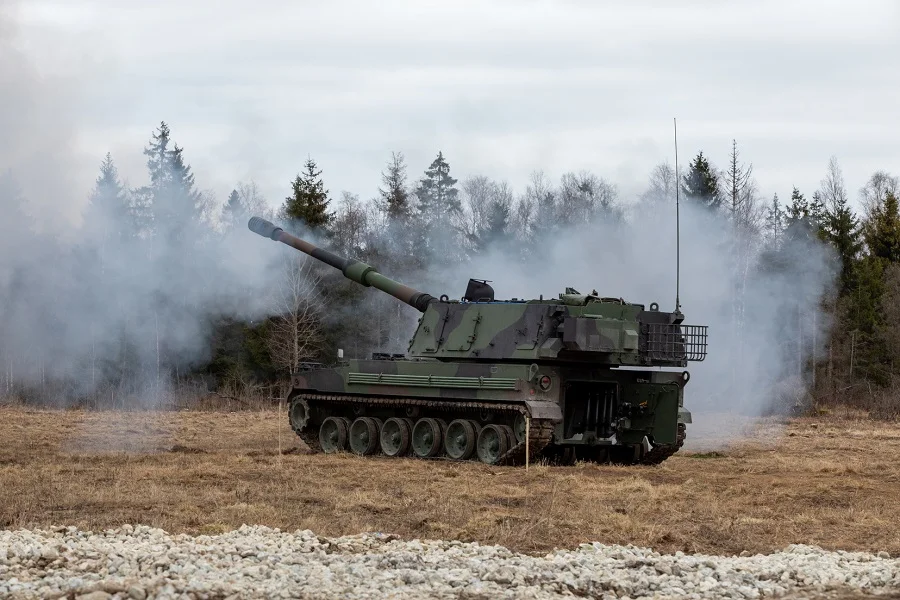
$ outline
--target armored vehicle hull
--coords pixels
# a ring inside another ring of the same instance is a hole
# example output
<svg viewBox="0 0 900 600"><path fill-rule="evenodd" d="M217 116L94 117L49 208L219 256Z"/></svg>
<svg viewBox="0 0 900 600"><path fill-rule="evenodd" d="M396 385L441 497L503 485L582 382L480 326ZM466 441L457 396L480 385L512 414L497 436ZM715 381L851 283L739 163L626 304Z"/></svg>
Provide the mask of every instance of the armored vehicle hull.
<svg viewBox="0 0 900 600"><path fill-rule="evenodd" d="M349 451L365 454L480 460L490 464L517 464L542 458L566 462L581 459L627 463L657 464L681 448L690 414L683 406L684 374L603 368L588 369L560 366L447 363L407 360L358 360L341 367L312 369L295 375L289 401L291 427L312 450L326 452Z"/></svg>
<svg viewBox="0 0 900 600"><path fill-rule="evenodd" d="M485 281L471 280L462 299L437 298L389 279L364 263L339 257L287 233L268 222L254 217L248 227L261 235L285 243L340 270L353 281L385 291L423 313L405 355L374 355L371 360L353 360L337 366L308 368L294 374L288 399L290 426L312 450L327 453L349 451L362 455L477 460L490 464L515 464L545 458L566 463L581 459L655 465L680 449L691 416L684 406L684 389L690 378L685 368L688 361L706 358L706 326L684 325L681 311L662 312L654 302L649 308L617 298L605 298L568 289L554 299L494 301L494 291Z"/></svg>

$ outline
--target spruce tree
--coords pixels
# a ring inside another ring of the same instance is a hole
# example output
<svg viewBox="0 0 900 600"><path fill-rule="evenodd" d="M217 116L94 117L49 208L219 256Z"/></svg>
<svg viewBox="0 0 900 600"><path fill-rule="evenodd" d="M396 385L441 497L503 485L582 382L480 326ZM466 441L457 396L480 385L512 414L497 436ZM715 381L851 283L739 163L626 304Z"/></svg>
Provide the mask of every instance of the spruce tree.
<svg viewBox="0 0 900 600"><path fill-rule="evenodd" d="M859 222L845 199L825 211L822 220L823 238L832 244L841 260L840 289L841 294L848 294L856 282L856 268L858 257L862 247L860 236Z"/></svg>
<svg viewBox="0 0 900 600"><path fill-rule="evenodd" d="M504 242L508 238L510 225L511 207L509 203L498 200L492 200L488 208L486 218L486 222L480 232L479 239L479 245L482 250L493 245Z"/></svg>
<svg viewBox="0 0 900 600"><path fill-rule="evenodd" d="M223 209L223 220L225 227L231 230L238 229L243 225L244 227L248 219L248 214L241 200L240 195L236 189L233 189Z"/></svg>
<svg viewBox="0 0 900 600"><path fill-rule="evenodd" d="M772 245L777 247L781 241L784 229L784 219L785 221L784 209L779 201L777 193L775 193L772 200L770 207L767 211L765 220L766 222L767 235Z"/></svg>
<svg viewBox="0 0 900 600"><path fill-rule="evenodd" d="M718 177L708 160L701 150L690 165L688 173L682 177L682 190L687 200L694 202L701 206L713 210L718 209L722 203L722 194L720 190Z"/></svg>
<svg viewBox="0 0 900 600"><path fill-rule="evenodd" d="M131 226L127 194L124 186L119 179L118 172L110 153L107 153L100 167L100 173L95 182L95 186L90 196L85 213L85 227L88 232L105 246L113 242L131 236Z"/></svg>
<svg viewBox="0 0 900 600"><path fill-rule="evenodd" d="M814 193L812 203L794 186L791 197L791 202L784 211L784 238L791 240L805 239L809 240L818 239L823 240L825 236L824 231L824 207L819 192Z"/></svg>
<svg viewBox="0 0 900 600"><path fill-rule="evenodd" d="M792 191L791 200L790 204L787 206L785 215L786 225L790 226L797 222L807 218L809 211L809 204L802 193L795 186Z"/></svg>
<svg viewBox="0 0 900 600"><path fill-rule="evenodd" d="M139 197L143 199L142 217L152 219L154 236L160 238L164 245L175 252L180 252L178 246L191 241L200 222L200 194L195 188L194 178L189 165L185 162L182 148L172 141L170 127L163 121L152 135L151 142L144 148L150 180L150 185L138 190Z"/></svg>
<svg viewBox="0 0 900 600"><path fill-rule="evenodd" d="M329 193L321 177L322 172L312 158L308 158L305 164L305 171L298 174L292 183L292 194L286 198L281 210L281 218L288 221L296 221L312 229L324 230L332 221L335 214L328 210L330 202Z"/></svg>
<svg viewBox="0 0 900 600"><path fill-rule="evenodd" d="M813 192L812 200L809 204L808 209L808 215L811 225L819 230L823 227L826 219L828 209L820 191ZM846 196L841 200L837 200L835 204L846 204Z"/></svg>
<svg viewBox="0 0 900 600"><path fill-rule="evenodd" d="M458 180L450 176L450 166L443 156L441 151L426 171L415 192L420 204L420 208L427 223L440 221L453 214L458 214L461 210L461 203L458 197L458 190L454 187Z"/></svg>
<svg viewBox="0 0 900 600"><path fill-rule="evenodd" d="M396 221L405 221L410 217L412 209L410 202L410 194L407 188L406 177L406 166L402 153L394 152L386 171L382 173L383 188L379 188L380 199L389 218Z"/></svg>
<svg viewBox="0 0 900 600"><path fill-rule="evenodd" d="M892 193L887 193L883 205L874 209L871 222L867 228L865 237L867 246L871 255L883 259L888 262L900 262L900 214L898 214L898 198Z"/></svg>

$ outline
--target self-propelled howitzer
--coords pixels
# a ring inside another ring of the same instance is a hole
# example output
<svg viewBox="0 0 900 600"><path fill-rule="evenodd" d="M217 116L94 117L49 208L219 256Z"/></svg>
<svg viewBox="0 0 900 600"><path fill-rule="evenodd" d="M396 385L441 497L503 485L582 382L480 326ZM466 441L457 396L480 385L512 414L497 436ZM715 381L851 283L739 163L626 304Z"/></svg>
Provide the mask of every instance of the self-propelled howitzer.
<svg viewBox="0 0 900 600"><path fill-rule="evenodd" d="M437 297L389 279L365 263L341 257L286 232L269 222L254 216L248 226L254 232L293 247L337 269L354 282L382 290L422 312L406 355L374 354L371 359L351 360L333 367L312 367L293 374L288 400L290 425L312 450L330 452L349 450L361 455L380 453L389 456L445 457L456 460L478 459L488 464L513 463L545 457L569 462L577 458L628 463L656 464L676 452L683 443L690 414L684 407L684 389L689 379L686 362L706 357L707 326L684 325L681 311L661 312L656 302L646 306L596 294L582 294L569 287L555 298L496 300L488 281L471 279L461 300Z"/></svg>

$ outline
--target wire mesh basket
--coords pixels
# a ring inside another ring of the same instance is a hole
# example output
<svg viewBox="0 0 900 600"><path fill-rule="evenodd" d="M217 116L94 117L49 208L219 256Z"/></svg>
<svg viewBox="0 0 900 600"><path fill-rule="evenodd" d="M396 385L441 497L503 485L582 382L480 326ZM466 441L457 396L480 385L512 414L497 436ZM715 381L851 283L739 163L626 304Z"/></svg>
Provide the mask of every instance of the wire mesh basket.
<svg viewBox="0 0 900 600"><path fill-rule="evenodd" d="M707 350L708 326L676 324L649 324L644 326L645 352L652 360L665 361L702 361L706 358Z"/></svg>

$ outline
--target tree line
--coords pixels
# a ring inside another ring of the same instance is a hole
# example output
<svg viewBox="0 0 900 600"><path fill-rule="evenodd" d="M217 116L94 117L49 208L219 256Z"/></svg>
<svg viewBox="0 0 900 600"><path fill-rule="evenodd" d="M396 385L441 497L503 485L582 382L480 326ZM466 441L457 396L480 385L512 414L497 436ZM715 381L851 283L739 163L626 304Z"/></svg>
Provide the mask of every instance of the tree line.
<svg viewBox="0 0 900 600"><path fill-rule="evenodd" d="M237 273L236 236L245 234L248 217L262 215L339 253L368 262L387 275L428 290L438 286L442 270L473 263L489 254L526 266L542 251L541 242L577 228L638 221L642 215L672 207L677 192L684 203L719 216L730 253L729 324L734 341L743 339L753 326L753 280L771 273L788 272L799 244L817 242L832 249L835 282L810 298L793 298L779 315L785 333L779 344L787 369L803 382L807 403L888 401L897 371L893 361L900 338L900 223L897 176L878 170L859 191L863 212L855 213L837 159L831 158L819 187L806 193L796 188L764 201L750 165L742 160L735 140L721 169L701 151L678 173L666 162L652 169L644 192L637 199L622 199L617 185L590 171L567 172L554 180L541 170L532 173L523 191L481 174L459 179L440 150L420 173L411 176L404 154L396 152L386 159L376 197L363 199L345 190L334 196L319 165L310 157L285 188L285 196L273 205L253 181L237 183L223 203L199 190L184 152L163 121L146 144L147 184L131 188L120 178L112 155L105 156L84 213L83 235L70 247L39 232L11 173L0 178L0 201L8 217L0 227L4 255L21 257L0 262L0 394L40 402L104 404L154 403L189 384L201 390L241 390L282 382L306 362L333 362L340 348L346 358L366 358L372 351L404 352L418 313L384 294L349 282L336 272L288 248L265 273ZM742 350L739 342L729 359L739 370Z"/></svg>

